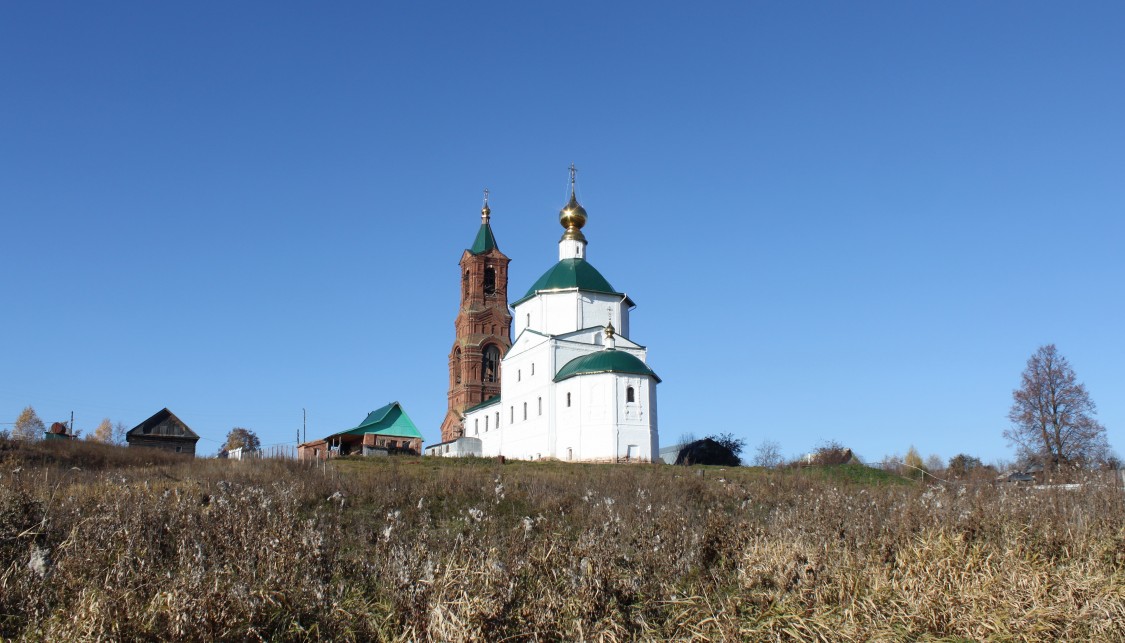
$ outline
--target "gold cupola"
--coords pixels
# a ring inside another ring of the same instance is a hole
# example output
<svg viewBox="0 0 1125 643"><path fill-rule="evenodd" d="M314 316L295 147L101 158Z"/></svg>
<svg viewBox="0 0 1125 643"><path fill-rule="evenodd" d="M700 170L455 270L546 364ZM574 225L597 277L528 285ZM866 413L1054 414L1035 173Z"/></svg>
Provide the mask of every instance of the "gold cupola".
<svg viewBox="0 0 1125 643"><path fill-rule="evenodd" d="M587 220L587 211L577 202L575 190L576 168L572 163L570 169L570 198L568 202L560 212L559 222L566 230L561 240L572 240L586 242L585 238L581 231Z"/></svg>

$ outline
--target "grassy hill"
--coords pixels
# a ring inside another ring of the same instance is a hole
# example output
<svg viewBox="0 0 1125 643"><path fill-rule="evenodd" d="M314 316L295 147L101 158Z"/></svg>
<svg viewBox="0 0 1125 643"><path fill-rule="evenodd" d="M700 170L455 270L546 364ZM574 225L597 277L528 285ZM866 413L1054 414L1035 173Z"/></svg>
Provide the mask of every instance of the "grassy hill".
<svg viewBox="0 0 1125 643"><path fill-rule="evenodd" d="M992 487L931 488L859 466L777 471L746 468L599 465L394 457L338 460L324 466L268 461L167 460L150 453L79 445L4 445L0 453L0 637L39 640L326 640L957 640L1112 640L1125 638L1125 511L1120 490L1088 484L1081 493Z"/></svg>

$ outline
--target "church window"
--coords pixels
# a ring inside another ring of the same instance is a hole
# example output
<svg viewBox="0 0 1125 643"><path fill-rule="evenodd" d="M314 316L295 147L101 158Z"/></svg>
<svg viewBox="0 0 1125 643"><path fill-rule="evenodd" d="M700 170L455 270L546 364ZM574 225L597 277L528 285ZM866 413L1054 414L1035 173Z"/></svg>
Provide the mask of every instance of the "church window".
<svg viewBox="0 0 1125 643"><path fill-rule="evenodd" d="M495 293L495 285L496 281L495 274L495 270L492 266L487 266L484 271L484 278L483 287L484 293L490 295Z"/></svg>
<svg viewBox="0 0 1125 643"><path fill-rule="evenodd" d="M569 407L571 406L571 393L567 391L566 398L566 406Z"/></svg>
<svg viewBox="0 0 1125 643"><path fill-rule="evenodd" d="M531 375L534 376L535 372L535 366L533 362L531 365Z"/></svg>
<svg viewBox="0 0 1125 643"><path fill-rule="evenodd" d="M486 433L489 429L489 422L490 418L487 416L485 416L485 426L484 426Z"/></svg>
<svg viewBox="0 0 1125 643"><path fill-rule="evenodd" d="M573 458L573 449L568 447L567 452L567 460L572 460Z"/></svg>
<svg viewBox="0 0 1125 643"><path fill-rule="evenodd" d="M491 333L492 335L496 335L497 331L497 328L495 324L492 324L491 327Z"/></svg>
<svg viewBox="0 0 1125 643"><path fill-rule="evenodd" d="M626 400L629 404L635 402L635 391L633 387L629 386L626 390Z"/></svg>
<svg viewBox="0 0 1125 643"><path fill-rule="evenodd" d="M540 396L538 399L538 415L542 416L542 399Z"/></svg>
<svg viewBox="0 0 1125 643"><path fill-rule="evenodd" d="M510 416L509 423L512 424L514 423L514 406L510 406Z"/></svg>
<svg viewBox="0 0 1125 643"><path fill-rule="evenodd" d="M517 381L522 381L522 370L518 369L517 372Z"/></svg>
<svg viewBox="0 0 1125 643"><path fill-rule="evenodd" d="M525 401L523 404L523 418L526 422L527 418L527 404Z"/></svg>
<svg viewBox="0 0 1125 643"><path fill-rule="evenodd" d="M500 424L500 413L498 410L495 415L495 422L496 428L499 428Z"/></svg>
<svg viewBox="0 0 1125 643"><path fill-rule="evenodd" d="M474 419L474 434L478 434L479 432L479 419Z"/></svg>
<svg viewBox="0 0 1125 643"><path fill-rule="evenodd" d="M461 352L460 348L456 348L454 355L454 362L453 367L455 384L461 384L462 380L461 367Z"/></svg>
<svg viewBox="0 0 1125 643"><path fill-rule="evenodd" d="M530 327L530 314L529 312L526 316L526 326L529 327Z"/></svg>
<svg viewBox="0 0 1125 643"><path fill-rule="evenodd" d="M484 350L482 356L483 378L485 382L490 383L498 381L500 356L499 349L494 345L489 344Z"/></svg>

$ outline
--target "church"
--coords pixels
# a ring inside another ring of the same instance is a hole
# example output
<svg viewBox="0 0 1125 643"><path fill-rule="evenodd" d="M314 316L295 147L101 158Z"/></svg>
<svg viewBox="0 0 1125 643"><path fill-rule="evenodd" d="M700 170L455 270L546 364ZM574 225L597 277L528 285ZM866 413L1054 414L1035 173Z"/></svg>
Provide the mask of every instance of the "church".
<svg viewBox="0 0 1125 643"><path fill-rule="evenodd" d="M455 324L456 336L449 358L448 410L441 428L442 443L426 447L427 455L476 456L596 462L653 462L659 454L656 389L660 379L646 363L647 349L630 338L630 313L635 305L628 295L616 289L587 259L587 241L582 230L589 216L576 199L574 166L571 167L570 198L558 216L564 231L558 245L558 261L509 306L507 287L509 258L501 252L491 227L487 193L481 213L481 224L471 247L463 252L460 262L461 300Z"/></svg>

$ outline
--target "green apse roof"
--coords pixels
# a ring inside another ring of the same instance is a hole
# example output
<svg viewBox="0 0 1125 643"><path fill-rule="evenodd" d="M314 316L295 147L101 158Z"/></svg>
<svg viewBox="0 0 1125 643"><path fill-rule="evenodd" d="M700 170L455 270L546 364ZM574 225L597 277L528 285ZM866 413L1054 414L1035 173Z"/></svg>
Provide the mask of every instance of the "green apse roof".
<svg viewBox="0 0 1125 643"><path fill-rule="evenodd" d="M423 439L423 437L417 428L404 411L400 404L396 401L369 413L367 417L357 427L343 431L340 433L360 435L370 433Z"/></svg>
<svg viewBox="0 0 1125 643"><path fill-rule="evenodd" d="M555 377L553 381L557 382L580 375L602 373L624 373L651 376L658 382L662 381L644 362L632 354L611 348L578 357L565 364Z"/></svg>
<svg viewBox="0 0 1125 643"><path fill-rule="evenodd" d="M512 304L514 306L534 296L537 292L546 291L576 289L618 295L624 295L615 290L612 286L590 263L580 258L570 258L561 260L541 276L530 288L524 297Z"/></svg>
<svg viewBox="0 0 1125 643"><path fill-rule="evenodd" d="M482 254L491 250L498 248L496 241L490 226L487 222L482 224L472 246L469 250L472 254L477 255Z"/></svg>

